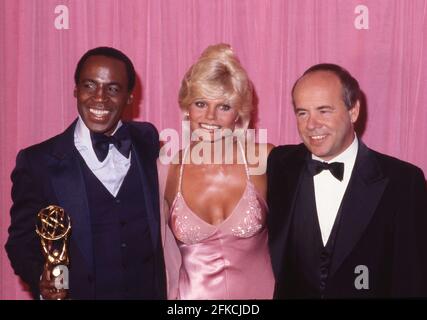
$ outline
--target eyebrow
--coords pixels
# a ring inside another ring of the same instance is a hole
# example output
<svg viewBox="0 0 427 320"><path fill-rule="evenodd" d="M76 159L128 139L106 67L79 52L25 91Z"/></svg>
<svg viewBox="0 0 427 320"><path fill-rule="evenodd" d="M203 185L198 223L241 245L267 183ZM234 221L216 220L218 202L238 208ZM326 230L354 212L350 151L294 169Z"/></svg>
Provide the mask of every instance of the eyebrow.
<svg viewBox="0 0 427 320"><path fill-rule="evenodd" d="M336 109L332 106L327 105L324 105L316 107L316 110L321 110L319 111L323 110L328 109L326 110L331 110Z"/></svg>
<svg viewBox="0 0 427 320"><path fill-rule="evenodd" d="M84 78L86 79L80 79L79 82L87 82L85 81L93 82L97 82L95 80L88 78Z"/></svg>
<svg viewBox="0 0 427 320"><path fill-rule="evenodd" d="M319 111L326 110L334 110L335 108L334 106L324 105L320 105L322 106L315 107L315 110ZM296 113L302 111L308 111L308 108L300 107L296 107L294 112Z"/></svg>
<svg viewBox="0 0 427 320"><path fill-rule="evenodd" d="M203 98L196 98L193 100L193 104L195 102L203 102L207 103L215 99ZM224 100L224 101L214 104L217 105L226 105L231 106L231 102L228 100Z"/></svg>
<svg viewBox="0 0 427 320"><path fill-rule="evenodd" d="M301 107L295 107L294 110L295 113L302 111L307 111L308 109Z"/></svg>
<svg viewBox="0 0 427 320"><path fill-rule="evenodd" d="M88 78L80 80L81 83L88 81L89 82L97 83L99 82L94 79ZM106 83L106 85L115 85L121 87L123 86L118 82L114 81L112 82Z"/></svg>
<svg viewBox="0 0 427 320"><path fill-rule="evenodd" d="M119 87L123 87L122 86L120 83L116 82L111 82L107 84L110 85L115 85Z"/></svg>

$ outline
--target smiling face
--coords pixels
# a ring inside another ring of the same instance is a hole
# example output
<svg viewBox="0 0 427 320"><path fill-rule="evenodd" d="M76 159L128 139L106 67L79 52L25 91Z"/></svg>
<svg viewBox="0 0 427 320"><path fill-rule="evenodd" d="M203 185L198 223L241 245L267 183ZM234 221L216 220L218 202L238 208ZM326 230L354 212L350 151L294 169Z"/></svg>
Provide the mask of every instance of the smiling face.
<svg viewBox="0 0 427 320"><path fill-rule="evenodd" d="M74 91L74 95L77 99L77 103L78 111L83 121L90 131L110 135L114 132L118 122L121 118L124 110L126 106L132 103L133 98L132 94L128 91L128 82L125 64L120 60L100 55L89 57L83 65L77 85Z"/></svg>
<svg viewBox="0 0 427 320"><path fill-rule="evenodd" d="M196 131L197 132L202 133L202 137L206 140L214 141L219 137L224 136L226 128L227 129L234 131L236 120L238 117L238 112L236 108L227 103L225 99L214 99L198 98L189 106L188 110L189 114L190 126L192 132Z"/></svg>
<svg viewBox="0 0 427 320"><path fill-rule="evenodd" d="M349 110L345 105L343 99L341 83L339 79L334 73L326 71L317 71L304 75L298 82L294 90L293 97L298 130L302 140L308 149L315 155L326 161L333 159L345 150L353 142L354 136L354 129L353 124L357 120L359 113L359 101Z"/></svg>

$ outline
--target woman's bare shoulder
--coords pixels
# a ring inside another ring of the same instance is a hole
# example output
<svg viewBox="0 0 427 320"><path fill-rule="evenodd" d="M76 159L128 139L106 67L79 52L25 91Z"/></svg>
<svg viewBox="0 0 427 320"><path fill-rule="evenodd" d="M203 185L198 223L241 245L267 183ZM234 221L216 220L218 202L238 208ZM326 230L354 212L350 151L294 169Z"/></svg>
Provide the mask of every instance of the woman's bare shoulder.
<svg viewBox="0 0 427 320"><path fill-rule="evenodd" d="M259 156L263 153L264 154L268 157L268 156L272 150L272 149L276 146L270 143L255 143L255 153L258 157Z"/></svg>
<svg viewBox="0 0 427 320"><path fill-rule="evenodd" d="M175 155L170 162L169 160L168 166L166 184L165 193L165 197L169 204L175 196L178 190L179 171L182 163L183 162L182 158L184 153L183 150L178 151Z"/></svg>
<svg viewBox="0 0 427 320"><path fill-rule="evenodd" d="M254 143L255 151L246 150L247 159L246 159L250 171L250 175L264 175L266 171L267 159L271 151L275 146L270 143Z"/></svg>

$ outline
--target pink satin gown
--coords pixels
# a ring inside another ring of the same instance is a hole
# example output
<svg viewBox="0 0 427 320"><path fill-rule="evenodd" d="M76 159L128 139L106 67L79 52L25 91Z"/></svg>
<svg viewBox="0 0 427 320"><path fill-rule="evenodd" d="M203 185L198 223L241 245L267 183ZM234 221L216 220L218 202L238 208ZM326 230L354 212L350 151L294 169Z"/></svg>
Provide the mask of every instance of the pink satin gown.
<svg viewBox="0 0 427 320"><path fill-rule="evenodd" d="M178 192L171 208L170 227L176 238L182 258L182 262L179 274L179 281L178 298L183 300L194 299L271 299L273 295L274 281L268 248L268 237L265 223L267 211L267 206L264 200L258 193L249 178L248 169L246 164L247 182L243 195L229 217L220 224L216 226L209 224L195 214L187 205L181 191L183 165L181 165Z"/></svg>

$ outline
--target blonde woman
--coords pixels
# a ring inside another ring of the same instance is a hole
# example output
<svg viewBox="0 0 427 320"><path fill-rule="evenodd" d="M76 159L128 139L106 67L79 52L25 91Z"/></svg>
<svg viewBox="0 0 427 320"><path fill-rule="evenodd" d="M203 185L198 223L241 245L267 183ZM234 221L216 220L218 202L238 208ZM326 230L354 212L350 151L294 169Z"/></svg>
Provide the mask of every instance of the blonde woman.
<svg viewBox="0 0 427 320"><path fill-rule="evenodd" d="M165 250L169 287L169 299L271 299L273 294L274 281L267 244L268 238L265 222L268 209L265 201L267 181L265 173L251 174L253 168L265 165L267 155L273 146L269 144L254 144L255 154L264 154L257 163L249 161L246 145L236 132L240 130L240 136L248 126L253 108L253 89L250 79L229 45L219 44L207 48L185 75L179 93L179 104L185 118L189 123L193 141L178 154L175 163L160 168L160 184L164 192L164 208L167 228ZM218 148L223 150L220 157L215 159Z"/></svg>

